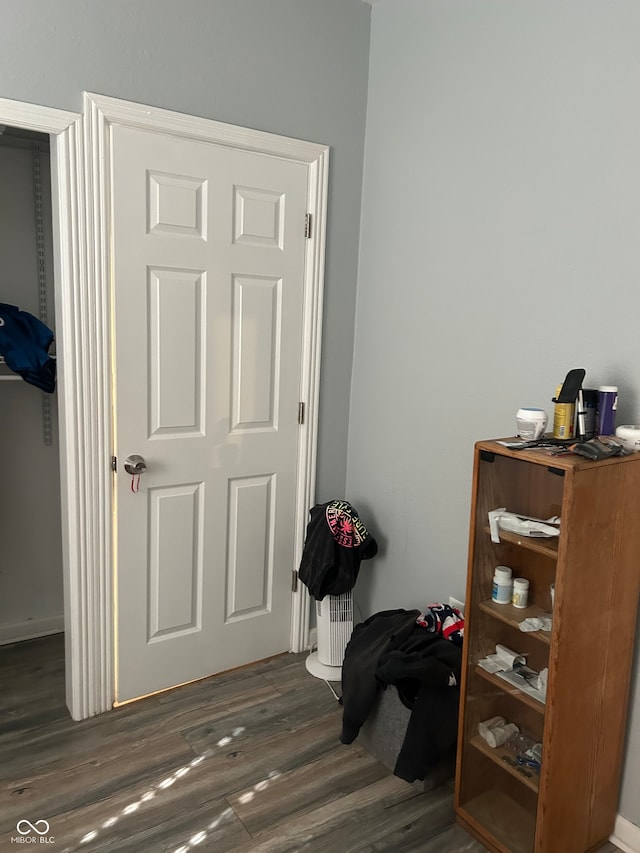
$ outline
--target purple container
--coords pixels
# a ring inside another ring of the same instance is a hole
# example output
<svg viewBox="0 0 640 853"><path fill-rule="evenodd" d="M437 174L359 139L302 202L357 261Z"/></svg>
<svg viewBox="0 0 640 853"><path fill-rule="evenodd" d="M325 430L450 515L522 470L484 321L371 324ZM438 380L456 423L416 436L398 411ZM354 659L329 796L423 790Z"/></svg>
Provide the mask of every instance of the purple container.
<svg viewBox="0 0 640 853"><path fill-rule="evenodd" d="M618 386L600 386L598 390L598 404L597 427L598 435L604 435L609 436L615 434L615 428L618 394Z"/></svg>

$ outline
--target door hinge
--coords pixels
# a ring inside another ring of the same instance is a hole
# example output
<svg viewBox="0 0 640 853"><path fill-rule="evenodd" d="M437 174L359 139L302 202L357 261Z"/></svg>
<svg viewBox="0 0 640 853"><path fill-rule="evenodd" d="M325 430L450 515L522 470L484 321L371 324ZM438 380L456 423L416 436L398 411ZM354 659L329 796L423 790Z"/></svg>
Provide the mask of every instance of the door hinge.
<svg viewBox="0 0 640 853"><path fill-rule="evenodd" d="M298 407L298 424L300 425L304 424L305 416L305 402L299 402Z"/></svg>
<svg viewBox="0 0 640 853"><path fill-rule="evenodd" d="M114 472L118 471L117 470L117 457L112 455L111 460L111 470Z"/></svg>
<svg viewBox="0 0 640 853"><path fill-rule="evenodd" d="M292 592L297 592L298 584L298 573L295 569L292 572Z"/></svg>
<svg viewBox="0 0 640 853"><path fill-rule="evenodd" d="M307 240L311 237L312 221L312 215L309 213L305 214L305 219L304 236Z"/></svg>

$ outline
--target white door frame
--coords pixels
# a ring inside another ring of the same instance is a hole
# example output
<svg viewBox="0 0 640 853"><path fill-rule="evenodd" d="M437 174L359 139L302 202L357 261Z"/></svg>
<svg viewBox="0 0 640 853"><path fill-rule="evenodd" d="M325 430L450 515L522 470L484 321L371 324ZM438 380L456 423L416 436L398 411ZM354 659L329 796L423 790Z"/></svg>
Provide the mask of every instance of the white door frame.
<svg viewBox="0 0 640 853"><path fill-rule="evenodd" d="M113 507L111 460L112 443L109 230L110 203L109 146L111 125L116 124L160 131L282 157L307 165L310 215L314 226L307 247L304 289L303 352L300 399L306 403L305 423L301 427L298 464L295 535L295 570L301 557L308 514L315 490L319 384L329 147L152 108L85 92L84 115L0 98L0 123L50 134L51 154L56 340L57 353L64 600L66 699L72 718L78 720L112 709L115 697L114 682ZM300 652L308 646L310 597L304 585L292 594L291 652Z"/></svg>
<svg viewBox="0 0 640 853"><path fill-rule="evenodd" d="M96 587L102 580L100 569L105 559L104 545L96 531L96 510L101 504L104 477L99 470L96 437L100 426L93 417L93 400L99 374L96 354L89 342L93 340L97 317L94 306L94 292L88 275L86 250L83 124L79 114L0 98L0 123L49 134L51 143L52 207L59 431L64 599L66 698L72 718L82 719L108 707L108 692L104 692L105 674L97 674L104 657L100 655L99 628L96 622Z"/></svg>

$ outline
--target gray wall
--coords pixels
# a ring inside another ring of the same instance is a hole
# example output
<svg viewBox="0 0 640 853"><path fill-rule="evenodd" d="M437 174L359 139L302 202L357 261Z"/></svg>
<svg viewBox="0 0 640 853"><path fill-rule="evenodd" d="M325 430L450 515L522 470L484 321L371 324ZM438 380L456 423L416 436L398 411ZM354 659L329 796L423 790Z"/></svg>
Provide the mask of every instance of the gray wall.
<svg viewBox="0 0 640 853"><path fill-rule="evenodd" d="M323 499L344 494L350 373L351 368L368 64L370 8L360 0L110 0L56 0L55 4L34 0L2 0L0 35L0 96L81 112L83 89L331 146L329 214L317 494Z"/></svg>
<svg viewBox="0 0 640 853"><path fill-rule="evenodd" d="M392 607L418 607L464 594L473 441L514 432L516 409L523 404L551 409L550 397L570 367L586 367L588 385L620 385L619 424L640 421L638 321L640 314L640 113L638 109L640 6L635 0L385 0L373 5L362 227L346 492L383 543L381 555L362 568L355 595L364 614ZM637 686L621 803L621 814L640 825L640 690Z"/></svg>

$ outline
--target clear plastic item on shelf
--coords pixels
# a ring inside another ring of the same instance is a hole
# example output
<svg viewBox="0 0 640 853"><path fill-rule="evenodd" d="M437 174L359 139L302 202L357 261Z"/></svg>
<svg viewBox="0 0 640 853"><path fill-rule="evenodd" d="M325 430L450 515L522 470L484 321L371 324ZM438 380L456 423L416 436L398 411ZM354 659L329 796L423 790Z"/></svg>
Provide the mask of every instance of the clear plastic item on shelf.
<svg viewBox="0 0 640 853"><path fill-rule="evenodd" d="M550 538L559 536L560 530L560 520L557 515L545 520L507 511L506 507L502 507L489 511L488 516L491 539L494 543L500 543L499 531L501 530L521 536L537 538Z"/></svg>
<svg viewBox="0 0 640 853"><path fill-rule="evenodd" d="M544 614L539 617L529 617L523 620L519 624L519 629L523 632L546 631L552 631L552 617Z"/></svg>
<svg viewBox="0 0 640 853"><path fill-rule="evenodd" d="M516 757L523 756L537 744L537 739L525 731L519 731L510 736L505 745L508 749L515 754Z"/></svg>
<svg viewBox="0 0 640 853"><path fill-rule="evenodd" d="M509 750L515 754L515 762L519 767L526 768L537 774L540 773L542 758L542 744L526 732L521 731L512 735L507 741L505 745Z"/></svg>

